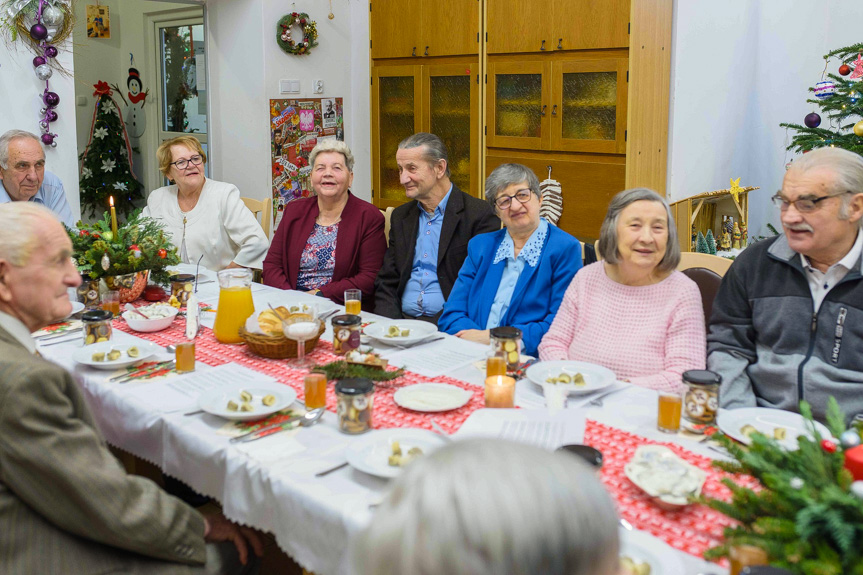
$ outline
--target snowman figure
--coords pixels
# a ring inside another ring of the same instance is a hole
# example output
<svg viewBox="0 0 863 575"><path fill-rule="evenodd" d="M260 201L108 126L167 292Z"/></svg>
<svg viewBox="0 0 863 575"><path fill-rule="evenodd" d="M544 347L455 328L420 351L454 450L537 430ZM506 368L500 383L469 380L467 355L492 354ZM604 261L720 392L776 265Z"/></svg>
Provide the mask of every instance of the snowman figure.
<svg viewBox="0 0 863 575"><path fill-rule="evenodd" d="M138 180L142 182L143 171L142 160L140 152L140 140L146 128L146 118L143 106L150 90L142 91L142 84L139 72L136 68L130 67L127 82L128 91L127 95L129 99L124 120L131 147L133 151L132 164L135 175Z"/></svg>

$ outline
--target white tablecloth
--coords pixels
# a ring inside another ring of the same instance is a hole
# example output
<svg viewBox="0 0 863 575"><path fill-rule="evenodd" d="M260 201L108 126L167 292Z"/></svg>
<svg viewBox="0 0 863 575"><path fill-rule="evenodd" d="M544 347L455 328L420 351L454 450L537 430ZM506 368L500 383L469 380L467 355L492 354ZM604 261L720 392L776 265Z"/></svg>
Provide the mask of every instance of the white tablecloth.
<svg viewBox="0 0 863 575"><path fill-rule="evenodd" d="M227 436L217 433L225 421L207 414L162 413L130 394L130 390L149 383L116 384L107 382L108 373L74 363L70 355L81 344L80 340L44 348L43 355L71 370L77 377L107 441L161 467L168 474L180 478L196 490L221 501L227 518L273 533L281 548L307 569L319 575L349 573L348 544L351 536L371 520L374 505L382 499L389 482L347 467L319 479L313 474L345 461L345 447L359 439L338 432L334 413L326 413L320 424L242 445L229 444ZM571 412L653 439L668 441L670 437L655 430L656 412L656 392L631 386L606 398L603 407ZM317 297L255 285L253 296L257 309L304 299L319 301ZM720 573L724 570L684 553L679 553L688 573L707 572ZM462 365L447 375L481 386L484 374L472 365ZM517 402L527 408L537 407L536 390L525 380L518 384ZM201 301L217 305L218 287L214 284L201 285L198 295ZM715 458L716 454L699 444L686 442L687 449ZM135 336L115 331L116 342L139 341ZM487 347L464 342L482 360ZM198 370L211 369L198 362ZM572 407L582 407L582 402L572 402ZM170 357L163 352L159 359Z"/></svg>

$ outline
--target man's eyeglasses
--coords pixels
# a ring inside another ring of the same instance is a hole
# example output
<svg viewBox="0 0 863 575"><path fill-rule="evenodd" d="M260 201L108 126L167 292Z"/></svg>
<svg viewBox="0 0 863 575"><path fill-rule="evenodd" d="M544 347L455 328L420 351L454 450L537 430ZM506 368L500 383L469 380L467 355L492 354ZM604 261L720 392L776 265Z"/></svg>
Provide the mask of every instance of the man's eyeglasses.
<svg viewBox="0 0 863 575"><path fill-rule="evenodd" d="M500 196L496 198L495 203L496 207L501 210L506 210L510 208L513 198L517 200L522 204L526 203L530 200L532 191L529 189L522 189L517 191L515 195L511 196Z"/></svg>
<svg viewBox="0 0 863 575"><path fill-rule="evenodd" d="M786 199L779 192L771 198L774 204L779 207L781 211L786 211L792 203L798 212L803 213L810 213L815 211L818 207L818 203L829 198L840 196L852 192L846 191L819 197L806 197L791 201Z"/></svg>
<svg viewBox="0 0 863 575"><path fill-rule="evenodd" d="M203 160L202 156L198 155L194 155L187 159L181 159L170 164L176 166L180 170L185 170L188 166L190 164L197 166L201 164Z"/></svg>

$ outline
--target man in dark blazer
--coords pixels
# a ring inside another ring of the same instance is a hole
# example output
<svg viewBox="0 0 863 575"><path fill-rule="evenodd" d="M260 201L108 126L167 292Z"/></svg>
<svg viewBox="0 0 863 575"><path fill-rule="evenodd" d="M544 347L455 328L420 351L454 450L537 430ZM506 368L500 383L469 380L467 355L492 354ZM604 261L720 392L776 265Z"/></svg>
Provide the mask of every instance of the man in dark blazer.
<svg viewBox="0 0 863 575"><path fill-rule="evenodd" d="M500 229L500 221L488 203L465 193L451 182L447 150L438 136L427 133L417 133L399 143L396 158L401 182L410 201L396 208L391 214L389 244L382 267L375 281L375 312L386 317L420 319L436 323L466 257L468 241L475 235Z"/></svg>
<svg viewBox="0 0 863 575"><path fill-rule="evenodd" d="M72 261L72 244L62 225L46 207L27 202L0 204L0 571L3 575L65 573L85 574L122 573L238 573L243 562L256 573L258 561L247 561L249 544L259 556L263 549L255 532L232 524L220 514L204 517L194 509L166 493L148 479L128 475L107 448L84 399L71 374L40 356L30 333L67 316L71 310L67 288L79 286L81 279Z"/></svg>

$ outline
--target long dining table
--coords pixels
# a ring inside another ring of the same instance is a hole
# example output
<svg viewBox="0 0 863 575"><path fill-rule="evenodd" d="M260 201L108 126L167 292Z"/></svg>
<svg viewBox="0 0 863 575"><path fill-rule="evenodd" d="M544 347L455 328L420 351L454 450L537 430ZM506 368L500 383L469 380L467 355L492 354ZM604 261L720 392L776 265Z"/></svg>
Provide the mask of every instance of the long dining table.
<svg viewBox="0 0 863 575"><path fill-rule="evenodd" d="M295 368L288 360L271 360L252 355L244 345L218 344L210 328L218 305L219 289L214 274L207 272L198 283L197 298L212 309L201 312L203 328L196 339L196 371L191 374L168 373L127 383L109 381L117 372L100 370L78 363L72 357L83 344L80 334L38 343L43 356L71 370L81 386L107 442L153 464L202 493L219 501L227 518L272 533L280 548L306 569L320 575L351 572L350 538L373 519L375 509L385 496L390 481L347 466L320 477L315 475L345 462L347 450L364 438L339 432L332 384L327 387L327 411L318 424L286 431L251 443L230 443L231 425L217 416L198 412L194 396L185 405L177 399L176 387L185 381L184 394L204 380L247 380L290 386L299 395L294 409L302 411L304 369ZM702 560L702 551L719 542L726 519L702 505L691 505L679 512L660 509L624 476L624 466L639 445L655 443L668 446L680 456L709 473L704 492L717 497L727 495L719 480L723 475L709 465L719 455L698 440L656 431L656 392L616 381L611 393L591 404L593 396L571 398L566 408L551 414L538 388L525 379L516 384L516 408L512 410L485 409L483 395L484 361L488 346L447 337L409 349L377 344L376 349L394 365L406 367L405 375L376 389L373 410L374 428L432 428L432 423L455 439L479 435L500 436L501 428L494 419L535 417L545 421L576 422L559 441L584 441L605 454L601 478L615 499L624 524L632 526L639 542L663 562L663 574L728 573L725 567ZM474 393L465 406L445 413L421 413L399 407L391 396L402 386L426 382L444 382ZM160 350L150 361L173 358L162 346L182 340L184 322L178 318L168 330L152 333L133 333L122 319L115 319L113 341L118 344L156 343ZM256 310L299 303L335 305L319 297L253 284L251 289ZM329 326L309 358L318 363L333 361L332 332ZM381 317L363 312L363 322L384 321ZM183 265L181 271L195 271Z"/></svg>

